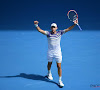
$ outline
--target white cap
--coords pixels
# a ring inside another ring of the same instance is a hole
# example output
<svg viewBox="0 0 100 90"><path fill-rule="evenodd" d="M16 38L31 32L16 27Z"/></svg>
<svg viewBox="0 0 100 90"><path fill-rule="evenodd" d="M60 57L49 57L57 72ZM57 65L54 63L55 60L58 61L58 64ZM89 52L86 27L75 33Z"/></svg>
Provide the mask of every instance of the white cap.
<svg viewBox="0 0 100 90"><path fill-rule="evenodd" d="M52 27L53 26L57 27L57 24L56 23L52 23L51 26Z"/></svg>

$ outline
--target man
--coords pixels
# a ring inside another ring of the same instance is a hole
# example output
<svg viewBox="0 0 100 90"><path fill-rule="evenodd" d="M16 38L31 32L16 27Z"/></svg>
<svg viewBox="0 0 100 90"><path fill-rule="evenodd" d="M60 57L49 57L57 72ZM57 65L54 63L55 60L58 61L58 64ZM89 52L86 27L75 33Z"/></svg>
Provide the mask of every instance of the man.
<svg viewBox="0 0 100 90"><path fill-rule="evenodd" d="M47 74L48 79L53 80L53 78L51 72L51 67L53 59L55 58L57 64L59 79L59 83L57 84L61 87L65 86L64 85L61 79L62 77L62 71L61 67L62 57L61 49L60 45L61 35L71 30L78 22L78 20L75 20L73 25L66 29L62 30L56 31L58 28L56 23L52 23L51 26L51 31L49 32L50 31L45 31L41 29L38 25L39 22L38 21L34 21L34 24L37 30L43 34L47 36L48 40L48 55L47 53L48 63L47 67L48 69L48 76Z"/></svg>

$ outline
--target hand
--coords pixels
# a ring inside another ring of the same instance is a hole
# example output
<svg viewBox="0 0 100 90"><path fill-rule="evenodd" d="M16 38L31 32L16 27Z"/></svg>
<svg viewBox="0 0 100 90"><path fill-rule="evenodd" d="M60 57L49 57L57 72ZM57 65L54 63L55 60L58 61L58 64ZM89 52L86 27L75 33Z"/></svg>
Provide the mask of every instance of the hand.
<svg viewBox="0 0 100 90"><path fill-rule="evenodd" d="M74 24L78 24L78 20L77 18L74 22Z"/></svg>
<svg viewBox="0 0 100 90"><path fill-rule="evenodd" d="M34 24L38 24L39 22L38 21L34 21Z"/></svg>

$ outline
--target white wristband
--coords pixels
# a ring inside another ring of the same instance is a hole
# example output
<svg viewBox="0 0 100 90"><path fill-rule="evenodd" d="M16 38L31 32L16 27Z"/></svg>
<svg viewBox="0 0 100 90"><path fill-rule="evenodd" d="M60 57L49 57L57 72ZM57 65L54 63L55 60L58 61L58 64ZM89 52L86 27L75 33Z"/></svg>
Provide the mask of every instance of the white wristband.
<svg viewBox="0 0 100 90"><path fill-rule="evenodd" d="M36 28L37 26L38 28L38 24L34 24Z"/></svg>

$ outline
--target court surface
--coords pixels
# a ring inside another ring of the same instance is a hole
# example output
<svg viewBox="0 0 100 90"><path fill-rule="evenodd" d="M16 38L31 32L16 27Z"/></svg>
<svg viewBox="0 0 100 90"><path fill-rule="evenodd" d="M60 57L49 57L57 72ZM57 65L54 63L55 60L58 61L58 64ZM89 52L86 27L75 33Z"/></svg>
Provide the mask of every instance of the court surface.
<svg viewBox="0 0 100 90"><path fill-rule="evenodd" d="M58 81L58 77L56 64L55 59L53 62L51 70L52 70L52 74L54 79L53 81L50 81L44 77L47 73L47 47L48 49L47 41L47 37L38 32L33 30L34 31L0 31L0 90L58 90L63 89L61 90L100 90L100 31L91 30L93 31L85 30L81 31L77 30L70 31L63 35L61 41L61 45L63 58L62 67L62 77L63 83L66 85L62 88L59 88L57 85Z"/></svg>

